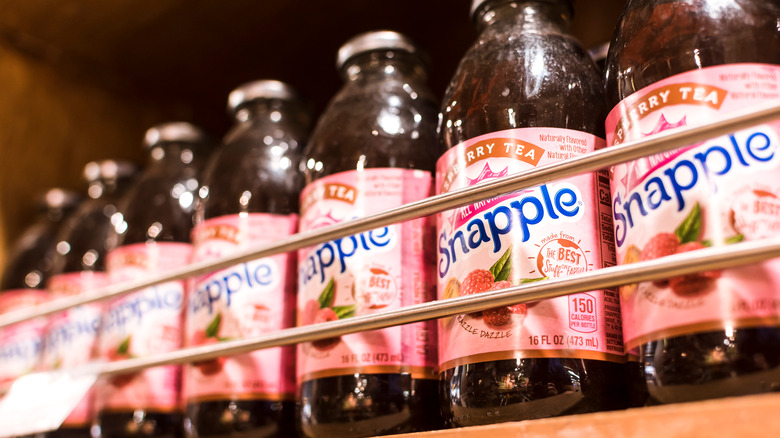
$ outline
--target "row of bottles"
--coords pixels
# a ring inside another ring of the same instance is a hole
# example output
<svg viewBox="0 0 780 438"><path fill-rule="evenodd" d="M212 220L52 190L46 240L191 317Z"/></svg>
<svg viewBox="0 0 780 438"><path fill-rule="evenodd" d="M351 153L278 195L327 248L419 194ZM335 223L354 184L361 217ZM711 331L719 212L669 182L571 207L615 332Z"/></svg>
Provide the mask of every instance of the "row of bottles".
<svg viewBox="0 0 780 438"><path fill-rule="evenodd" d="M134 168L112 160L97 165L87 199L60 228L50 269L2 289L47 287L54 296L70 295L279 240L294 234L368 215L432 196L672 129L713 120L730 111L780 97L780 44L759 46L758 41L780 42L780 6L769 0L727 4L710 0L628 0L602 73L567 29L574 8L569 0L473 0L471 13L480 34L459 65L440 104L426 86L428 58L408 37L389 31L362 33L341 46L336 62L344 83L313 127L304 100L288 85L273 80L248 83L229 94L228 108L236 123L212 153L209 137L192 124L170 123L150 129L145 139L152 160L120 199ZM770 391L778 389L777 261L751 267L696 274L513 306L179 366L167 366L111 378L95 388L96 431L107 437L152 436L368 436L519 420ZM265 334L289 327L350 318L437 299L474 294L692 250L770 236L778 225L777 143L780 126L776 122L686 148L508 194L449 211L239 265L185 281L167 283L103 303L75 308L46 322L25 322L25 332L45 336L42 369L79 365L96 356L116 360ZM90 423L89 407L74 411L57 436L87 436ZM82 347L53 348L74 340L77 333L91 338ZM21 325L3 330L3 345L20 333ZM49 297L39 290L22 304L33 305Z"/></svg>

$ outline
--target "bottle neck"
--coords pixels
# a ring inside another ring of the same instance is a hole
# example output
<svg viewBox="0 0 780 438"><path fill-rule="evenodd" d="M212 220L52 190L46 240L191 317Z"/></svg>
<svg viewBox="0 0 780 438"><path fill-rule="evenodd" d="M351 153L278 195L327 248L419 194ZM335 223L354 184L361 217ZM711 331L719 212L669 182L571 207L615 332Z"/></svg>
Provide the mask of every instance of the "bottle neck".
<svg viewBox="0 0 780 438"><path fill-rule="evenodd" d="M256 99L241 104L233 114L234 120L239 123L254 122L287 123L294 121L308 124L308 115L303 105L296 101L279 99Z"/></svg>
<svg viewBox="0 0 780 438"><path fill-rule="evenodd" d="M164 142L154 145L149 149L150 159L150 167L185 167L193 165L198 165L205 150L203 145L193 143L175 142Z"/></svg>
<svg viewBox="0 0 780 438"><path fill-rule="evenodd" d="M520 27L522 31L547 33L551 32L566 33L570 32L571 8L567 0L539 0L531 1L509 0L493 0L482 6L481 10L475 18L478 31L483 32L487 29L499 29L509 27L515 30Z"/></svg>
<svg viewBox="0 0 780 438"><path fill-rule="evenodd" d="M388 49L383 51L374 51L359 54L348 61L341 67L341 74L343 79L347 84L369 80L383 80L394 77L402 77L417 81L426 81L427 73L422 61L418 56L404 51Z"/></svg>

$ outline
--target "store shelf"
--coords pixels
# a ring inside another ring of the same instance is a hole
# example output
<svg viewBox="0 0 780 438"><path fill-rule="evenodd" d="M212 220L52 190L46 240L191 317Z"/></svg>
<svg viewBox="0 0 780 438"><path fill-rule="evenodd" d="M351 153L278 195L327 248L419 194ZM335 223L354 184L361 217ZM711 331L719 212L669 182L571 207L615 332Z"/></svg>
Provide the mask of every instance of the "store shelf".
<svg viewBox="0 0 780 438"><path fill-rule="evenodd" d="M780 394L765 394L668 405L637 408L620 411L575 415L546 419L523 421L411 434L395 435L399 438L495 438L501 437L544 438L614 438L691 438L780 436Z"/></svg>
<svg viewBox="0 0 780 438"><path fill-rule="evenodd" d="M22 75L0 72L0 78L17 90L0 108L0 119L13 128L0 137L6 162L0 165L0 259L2 264L4 236L13 236L26 221L20 207L37 190L64 180L64 186L76 186L79 167L88 159L109 157L139 160L141 131L152 123L171 118L188 119L206 126L219 137L229 122L222 112L229 89L245 81L267 76L287 81L311 97L316 111L321 109L340 84L332 62L339 44L356 33L377 28L391 28L406 33L431 52L435 64L431 87L440 95L461 54L476 35L467 17L468 1L436 0L422 3L408 0L378 4L349 0L330 3L240 1L217 3L170 0L158 2L141 12L136 1L103 2L68 0L57 3L33 0L21 6L0 8L0 55L8 55ZM780 238L701 251L493 292L407 307L398 311L282 331L264 337L186 349L152 357L103 364L100 375L120 374L162 364L182 363L440 317L682 273L732 266L780 256ZM236 263L295 249L390 223L411 219L567 176L599 169L645 155L675 148L780 116L780 102L712 125L671 132L646 140L603 150L574 161L559 163L495 182L433 198L370 217L308 233L228 257L101 290L93 296L73 298L42 306L35 311L0 316L0 326L129 293L133 290L222 268ZM658 437L769 436L780 433L780 394L768 394L625 410L403 435L398 437L624 437L633 438ZM595 7L581 8L574 21L574 32L589 48L608 39L623 0L600 0ZM79 131L78 126L97 126L93 131Z"/></svg>
<svg viewBox="0 0 780 438"><path fill-rule="evenodd" d="M132 359L105 364L99 373L106 375L133 372L153 366L184 363L279 346L311 341L361 331L376 329L554 297L697 272L755 263L780 255L780 236L679 254L643 262L600 269L569 277L522 285L497 291L414 305L391 311L355 317L323 324L288 329L257 338L222 342L217 344L189 348L149 357ZM724 134L780 117L780 102L769 102L767 106L734 113L723 119L703 125L663 133L653 137L590 153L575 159L566 160L485 183L439 195L383 212L304 233L298 233L284 240L217 259L196 263L145 278L107 287L85 296L71 297L43 304L31 309L0 315L0 327L51 314L76 306L120 296L139 289L174 280L179 280L225 268L246 261L295 250L344 236L395 223L425 216L466 204L566 177L592 171L647 155L677 148L710 137Z"/></svg>

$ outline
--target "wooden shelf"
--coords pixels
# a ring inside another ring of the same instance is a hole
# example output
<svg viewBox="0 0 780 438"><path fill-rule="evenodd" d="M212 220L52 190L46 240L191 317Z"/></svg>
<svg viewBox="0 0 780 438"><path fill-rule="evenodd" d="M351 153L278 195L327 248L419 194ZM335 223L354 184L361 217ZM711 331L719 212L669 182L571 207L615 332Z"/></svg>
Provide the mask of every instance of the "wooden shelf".
<svg viewBox="0 0 780 438"><path fill-rule="evenodd" d="M538 437L579 438L619 437L624 438L691 438L780 436L780 393L726 398L706 401L637 408L627 410L567 416L548 419L523 421L411 434L394 435L399 438L488 438L511 437L534 438Z"/></svg>

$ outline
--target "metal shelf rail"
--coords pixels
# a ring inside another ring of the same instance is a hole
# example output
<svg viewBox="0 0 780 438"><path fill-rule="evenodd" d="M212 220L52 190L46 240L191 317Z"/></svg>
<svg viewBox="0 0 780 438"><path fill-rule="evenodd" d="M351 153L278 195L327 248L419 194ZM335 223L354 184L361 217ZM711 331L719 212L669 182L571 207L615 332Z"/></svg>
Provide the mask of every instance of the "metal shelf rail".
<svg viewBox="0 0 780 438"><path fill-rule="evenodd" d="M757 125L780 119L780 102L774 101L769 105L742 112L736 112L724 119L704 125L660 134L651 138L607 148L582 156L422 200L366 217L298 234L270 245L258 246L220 259L197 263L163 273L106 287L85 296L60 299L40 305L34 309L0 315L0 328L27 320L52 314L77 306L124 295L136 290L167 282L204 274L252 260L298 249L384 226L430 215L485 199L535 186L559 179L596 170L649 155L675 149ZM595 270L571 277L521 285L497 291L408 306L400 309L308 326L292 328L254 338L187 348L152 356L99 364L101 376L134 372L148 367L204 360L260 349L311 341L340 335L439 318L515 304L644 281L666 278L705 270L720 269L753 263L780 256L780 237L684 253L650 261ZM88 366L84 372L94 372L93 366Z"/></svg>

